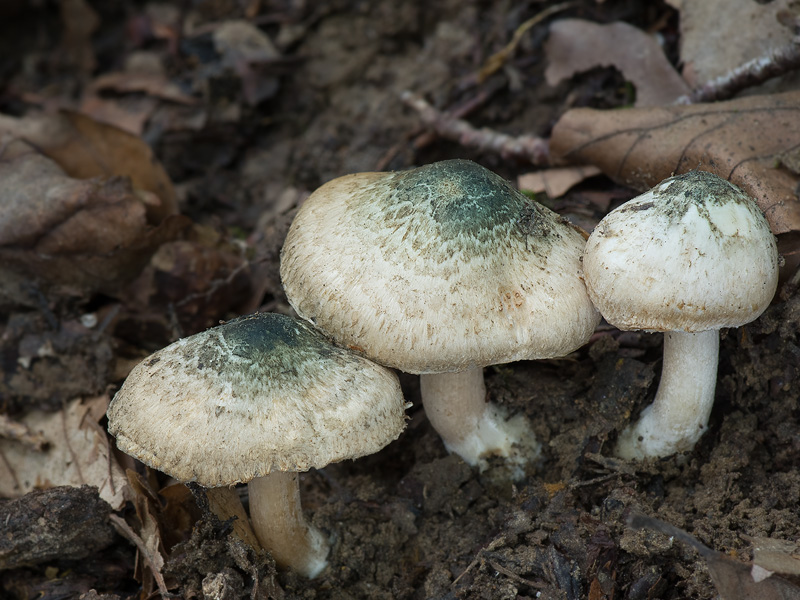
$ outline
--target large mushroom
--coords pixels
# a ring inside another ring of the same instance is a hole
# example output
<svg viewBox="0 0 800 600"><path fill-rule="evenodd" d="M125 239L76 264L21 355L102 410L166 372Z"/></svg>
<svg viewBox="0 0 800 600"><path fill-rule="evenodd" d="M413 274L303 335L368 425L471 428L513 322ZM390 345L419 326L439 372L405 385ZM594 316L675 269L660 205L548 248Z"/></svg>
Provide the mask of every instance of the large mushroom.
<svg viewBox="0 0 800 600"><path fill-rule="evenodd" d="M649 191L620 206L600 221L587 242L584 258L584 274L589 295L607 321L622 330L665 331L662 376L654 402L643 411L638 421L620 434L615 453L624 458L660 457L692 449L707 427L715 392L720 328L737 327L756 319L768 306L776 290L778 278L778 256L775 240L766 220L754 201L736 186L709 172L694 171L666 179Z"/></svg>
<svg viewBox="0 0 800 600"><path fill-rule="evenodd" d="M194 482L209 488L249 482L251 521L258 540L279 564L313 578L327 565L328 538L304 519L300 502L298 472L374 453L398 437L405 426L404 402L395 373L336 345L305 323L279 314L261 313L239 318L178 341L148 357L134 368L108 408L109 430L121 450L183 482Z"/></svg>
<svg viewBox="0 0 800 600"><path fill-rule="evenodd" d="M508 421L501 408L487 401L482 367L519 360L562 357L587 342L600 318L589 299L582 279L580 257L586 240L578 230L483 167L467 160L449 160L401 172L371 172L348 175L326 183L308 198L293 221L281 254L281 276L289 301L298 314L343 344L378 362L421 377L421 393L426 414L448 448L470 464L484 466L486 457L495 453L524 464L538 452L538 446L522 414Z"/></svg>

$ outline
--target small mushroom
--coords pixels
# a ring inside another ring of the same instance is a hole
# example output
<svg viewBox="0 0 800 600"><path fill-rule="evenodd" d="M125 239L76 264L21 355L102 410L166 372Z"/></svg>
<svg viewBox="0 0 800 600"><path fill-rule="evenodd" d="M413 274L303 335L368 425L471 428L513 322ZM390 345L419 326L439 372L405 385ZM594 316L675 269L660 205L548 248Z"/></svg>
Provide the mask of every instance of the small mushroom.
<svg viewBox="0 0 800 600"><path fill-rule="evenodd" d="M737 327L756 319L768 306L776 290L778 278L778 256L775 240L766 220L754 201L736 186L708 172L694 171L666 179L649 191L620 206L600 221L588 240L584 256L584 274L589 295L607 321L621 330L665 331L662 376L654 402L644 410L638 421L620 434L615 453L624 458L660 457L692 449L707 427L716 385L720 327Z"/></svg>
<svg viewBox="0 0 800 600"><path fill-rule="evenodd" d="M195 482L209 488L249 482L251 520L257 537L278 563L313 579L326 566L330 543L324 534L303 519L297 472L374 453L398 437L405 426L404 403L396 374L332 343L304 322L281 315L261 313L235 319L217 327L180 340L148 357L134 368L108 408L109 432L116 437L119 449L183 482Z"/></svg>
<svg viewBox="0 0 800 600"><path fill-rule="evenodd" d="M524 415L508 420L499 406L487 402L482 368L518 360L561 357L587 342L600 318L588 297L582 280L580 258L586 241L580 232L549 210L520 193L499 176L468 160L449 160L401 172L370 172L342 176L322 186L306 200L293 222L281 253L281 276L289 301L299 316L310 321L333 338L379 363L421 376L421 392L426 414L450 451L459 454L468 464L484 466L486 457L495 453L526 464L539 451Z"/></svg>

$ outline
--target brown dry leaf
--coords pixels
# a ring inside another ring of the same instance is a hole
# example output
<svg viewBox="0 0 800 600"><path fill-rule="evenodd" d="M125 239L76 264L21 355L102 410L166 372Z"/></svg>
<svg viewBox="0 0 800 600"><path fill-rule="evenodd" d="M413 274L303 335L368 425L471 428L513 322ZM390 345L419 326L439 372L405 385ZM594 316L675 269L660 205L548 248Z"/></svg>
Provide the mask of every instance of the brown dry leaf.
<svg viewBox="0 0 800 600"><path fill-rule="evenodd" d="M20 423L48 441L44 451L38 452L14 440L0 440L0 497L18 497L36 489L44 489L61 485L79 486L84 484L97 486L100 496L116 510L120 509L124 503L125 476L113 455L105 432L98 424L105 414L110 399L106 394L92 398L76 399L68 404L60 411L53 413L34 411L24 417Z"/></svg>
<svg viewBox="0 0 800 600"><path fill-rule="evenodd" d="M765 56L793 42L794 31L780 23L779 14L785 11L791 11L795 0L772 0L768 2L759 2L751 0L667 0L671 5L680 11L680 52L684 78L695 88L710 80L723 76L748 61Z"/></svg>
<svg viewBox="0 0 800 600"><path fill-rule="evenodd" d="M145 126L163 101L185 106L197 104L197 99L184 93L179 86L168 79L161 55L150 51L134 51L126 57L123 70L100 75L86 88L79 105L79 112L98 121L116 126L136 136L141 136ZM112 95L107 94L108 91L114 91Z"/></svg>
<svg viewBox="0 0 800 600"><path fill-rule="evenodd" d="M799 180L796 169L787 168L800 145L800 91L783 94L752 96L719 103L608 111L588 109L573 109L564 114L553 129L550 145L551 157L569 164L594 164L614 180L642 191L649 189L667 177L699 168L713 172L737 185L754 197L765 214L775 234L800 231L800 204L796 192Z"/></svg>
<svg viewBox="0 0 800 600"><path fill-rule="evenodd" d="M184 541L190 537L193 525L201 518L202 513L190 489L181 482L173 482L159 489L158 494L164 501L160 513L160 522L162 526L162 538L165 548L168 552L178 543Z"/></svg>
<svg viewBox="0 0 800 600"><path fill-rule="evenodd" d="M67 288L80 292L102 290L112 295L121 284L137 275L152 254L163 242L175 239L187 225L187 219L174 215L155 227L147 223L146 208L154 203L153 194L132 189L129 179L116 177L104 181L71 179L52 161L18 140L6 144L0 157L0 271L0 295L24 305L27 295L23 288L37 285L44 289Z"/></svg>
<svg viewBox="0 0 800 600"><path fill-rule="evenodd" d="M545 192L549 198L559 198L571 188L586 179L602 173L599 168L592 166L577 166L549 169L520 175L517 180L517 185L521 189L537 193Z"/></svg>
<svg viewBox="0 0 800 600"><path fill-rule="evenodd" d="M757 571L762 579L776 574L788 577L800 578L800 543L769 538L741 536L753 544L754 577Z"/></svg>
<svg viewBox="0 0 800 600"><path fill-rule="evenodd" d="M733 559L722 553L712 550L684 531L665 522L639 514L633 514L629 519L629 526L635 529L649 529L660 532L694 548L706 561L710 576L722 600L800 600L800 586L776 574L765 578L754 578L752 572L755 565L751 563L743 563Z"/></svg>
<svg viewBox="0 0 800 600"><path fill-rule="evenodd" d="M653 106L667 104L689 92L689 87L669 62L655 38L624 22L617 22L604 25L578 19L563 19L551 24L549 37L544 47L549 64L545 72L546 81L552 86L575 74L600 66L615 66L636 88L636 106Z"/></svg>
<svg viewBox="0 0 800 600"><path fill-rule="evenodd" d="M99 122L79 113L64 111L58 114L15 118L0 114L0 134L22 139L56 162L69 176L79 179L122 176L130 178L133 188L149 192L155 195L156 202L152 202L147 206L148 219L157 224L171 214L177 214L177 197L170 179L145 142L138 137L113 126Z"/></svg>
<svg viewBox="0 0 800 600"><path fill-rule="evenodd" d="M262 548L251 526L249 519L235 488L229 487L207 488L206 493L210 510L223 522L234 517L233 534L258 552Z"/></svg>
<svg viewBox="0 0 800 600"><path fill-rule="evenodd" d="M81 100L79 108L81 113L89 116L93 119L116 127L136 136L140 136L143 132L147 123L155 112L159 105L159 101L152 97L146 96L129 96L122 98L115 98L111 99L97 94L85 93Z"/></svg>
<svg viewBox="0 0 800 600"><path fill-rule="evenodd" d="M91 91L98 92L110 90L119 93L143 93L160 99L187 105L192 105L196 103L196 99L183 93L179 87L162 74L132 71L122 71L104 74L95 79L91 86Z"/></svg>

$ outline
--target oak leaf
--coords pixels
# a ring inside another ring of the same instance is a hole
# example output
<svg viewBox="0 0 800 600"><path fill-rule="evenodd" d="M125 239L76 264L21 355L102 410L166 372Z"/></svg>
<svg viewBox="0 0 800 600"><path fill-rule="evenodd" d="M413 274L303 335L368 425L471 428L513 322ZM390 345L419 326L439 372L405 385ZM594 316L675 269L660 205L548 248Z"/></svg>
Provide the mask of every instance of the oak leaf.
<svg viewBox="0 0 800 600"><path fill-rule="evenodd" d="M796 193L800 179L795 158L800 147L800 92L789 92L782 94L752 96L717 103L616 110L573 109L564 114L554 127L550 143L552 160L572 164L592 164L619 183L644 191L673 174L680 174L695 169L710 171L736 184L752 196L764 212L775 235L800 231L800 202Z"/></svg>
<svg viewBox="0 0 800 600"><path fill-rule="evenodd" d="M667 104L689 92L689 87L668 61L656 39L637 28L624 22L617 22L603 25L579 19L562 19L551 24L549 37L544 48L549 63L545 73L546 81L552 85L575 74L599 66L615 66L636 88L636 106L646 106Z"/></svg>
<svg viewBox="0 0 800 600"><path fill-rule="evenodd" d="M793 43L794 27L782 24L782 14L794 15L794 0L771 0L767 2L755 2L751 0L725 0L724 3L706 0L668 0L668 4L680 11L680 62L683 66L682 74L692 87L696 87L716 78L725 76L732 70L749 61L767 56Z"/></svg>

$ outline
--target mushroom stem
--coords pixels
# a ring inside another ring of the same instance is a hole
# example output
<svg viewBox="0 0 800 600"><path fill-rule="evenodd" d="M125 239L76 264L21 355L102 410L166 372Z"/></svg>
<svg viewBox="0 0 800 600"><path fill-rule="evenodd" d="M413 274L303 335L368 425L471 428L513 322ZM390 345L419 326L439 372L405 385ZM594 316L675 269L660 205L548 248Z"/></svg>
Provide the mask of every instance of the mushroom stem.
<svg viewBox="0 0 800 600"><path fill-rule="evenodd" d="M329 548L328 541L322 532L307 522L303 515L301 506L298 473L275 471L268 475L251 480L248 485L250 498L250 512L253 528L260 543L273 557L277 564L295 571L309 578L314 578L326 567Z"/></svg>
<svg viewBox="0 0 800 600"><path fill-rule="evenodd" d="M492 455L509 457L515 454L521 464L538 456L539 448L524 416L518 415L508 421L502 408L487 401L482 367L455 373L424 374L420 376L421 395L426 414L433 427L440 435L448 451L456 453L472 466L486 467L486 457ZM531 451L526 454L518 451L524 446ZM520 446L515 450L511 448L516 445Z"/></svg>
<svg viewBox="0 0 800 600"><path fill-rule="evenodd" d="M713 404L716 384L719 348L719 334L717 329L695 333L674 331L664 333L663 363L661 379L655 399L642 413L638 422L625 429L619 437L615 452L618 456L628 459L641 459L647 457L661 457L692 449L697 441L705 431Z"/></svg>

